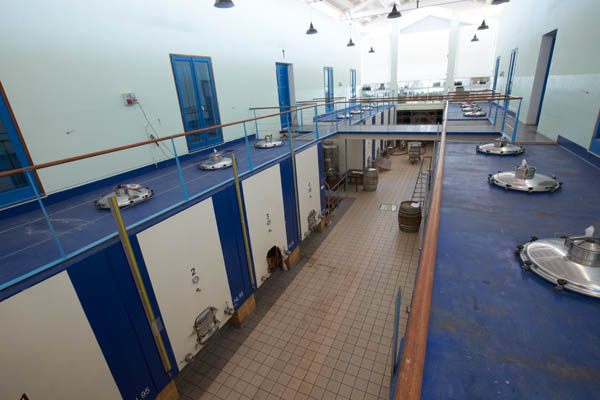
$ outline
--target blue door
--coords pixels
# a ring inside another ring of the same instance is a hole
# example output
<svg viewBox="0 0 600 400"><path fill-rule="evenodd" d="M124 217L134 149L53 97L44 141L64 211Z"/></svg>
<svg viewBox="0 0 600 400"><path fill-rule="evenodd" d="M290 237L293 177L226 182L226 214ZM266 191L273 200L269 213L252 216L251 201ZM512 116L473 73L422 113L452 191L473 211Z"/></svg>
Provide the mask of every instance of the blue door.
<svg viewBox="0 0 600 400"><path fill-rule="evenodd" d="M547 37L548 35L551 39L551 43L550 48L544 79L542 91L536 119L536 125L538 125L541 114L542 106L545 94L546 87L550 69L553 53L556 39L556 35L557 31L556 30L544 36Z"/></svg>
<svg viewBox="0 0 600 400"><path fill-rule="evenodd" d="M4 92L0 86L0 172L16 169L31 165L18 133L16 124L9 110L7 99L4 96ZM16 204L35 198L35 194L25 174L21 173L14 175L0 178L0 208ZM30 176L33 178L33 172Z"/></svg>
<svg viewBox="0 0 600 400"><path fill-rule="evenodd" d="M326 112L330 112L334 110L334 105L332 104L334 95L333 69L332 67L324 67L324 96L326 100Z"/></svg>
<svg viewBox="0 0 600 400"><path fill-rule="evenodd" d="M497 82L499 69L500 61L500 57L497 57L496 59L494 73L494 78L493 83L492 90L495 91L497 87Z"/></svg>
<svg viewBox="0 0 600 400"><path fill-rule="evenodd" d="M590 145L590 152L594 153L596 155L600 156L600 113L599 111L592 139Z"/></svg>
<svg viewBox="0 0 600 400"><path fill-rule="evenodd" d="M279 104L280 108L280 112L290 111L291 100L290 99L290 90L288 66L287 64L276 63L276 76L277 80ZM281 123L281 129L284 130L291 126L292 117L292 113L280 115Z"/></svg>
<svg viewBox="0 0 600 400"><path fill-rule="evenodd" d="M352 69L350 70L351 76L351 98L356 98L356 70Z"/></svg>
<svg viewBox="0 0 600 400"><path fill-rule="evenodd" d="M200 57L178 56L172 55L171 58L183 121L185 131L187 132L220 125L220 120L211 62L209 58ZM186 136L189 152L223 142L222 129L218 128Z"/></svg>
<svg viewBox="0 0 600 400"><path fill-rule="evenodd" d="M512 87L514 75L516 61L517 55L517 49L513 49L511 53L509 64L509 68L506 83L505 89L505 93L508 97L512 92ZM509 102L510 101L506 100L504 102L504 107L508 109Z"/></svg>

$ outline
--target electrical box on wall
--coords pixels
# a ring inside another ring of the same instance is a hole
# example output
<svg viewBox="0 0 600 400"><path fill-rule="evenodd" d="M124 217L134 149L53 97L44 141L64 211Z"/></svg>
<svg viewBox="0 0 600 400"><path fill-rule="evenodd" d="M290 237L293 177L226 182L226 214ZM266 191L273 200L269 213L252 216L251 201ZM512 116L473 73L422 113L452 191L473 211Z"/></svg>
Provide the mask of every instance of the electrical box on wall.
<svg viewBox="0 0 600 400"><path fill-rule="evenodd" d="M124 105L129 106L133 105L137 103L137 99L135 93L122 93L122 97L124 104Z"/></svg>

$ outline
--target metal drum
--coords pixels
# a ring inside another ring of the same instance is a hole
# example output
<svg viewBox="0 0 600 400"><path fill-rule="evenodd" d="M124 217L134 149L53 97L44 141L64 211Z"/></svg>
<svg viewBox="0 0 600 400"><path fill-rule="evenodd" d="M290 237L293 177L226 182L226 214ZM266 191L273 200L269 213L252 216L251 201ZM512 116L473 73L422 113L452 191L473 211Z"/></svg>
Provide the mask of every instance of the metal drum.
<svg viewBox="0 0 600 400"><path fill-rule="evenodd" d="M228 157L224 157L222 152L218 151L215 148L213 152L209 157L209 158L202 161L198 164L199 169L210 170L221 169L226 168L232 166L232 159Z"/></svg>
<svg viewBox="0 0 600 400"><path fill-rule="evenodd" d="M553 192L557 190L562 186L562 182L558 182L555 176L549 177L548 176L536 173L536 168L529 166L525 160L523 160L521 165L517 167L515 172L502 172L500 171L496 174L490 174L488 177L488 182L507 189L529 192Z"/></svg>
<svg viewBox="0 0 600 400"><path fill-rule="evenodd" d="M153 190L138 184L123 184L115 186L114 191L101 197L95 202L95 206L100 209L109 209L112 196L116 196L117 203L120 208L132 206L150 199L154 194Z"/></svg>
<svg viewBox="0 0 600 400"><path fill-rule="evenodd" d="M495 140L494 142L476 146L476 151L487 154L504 155L516 155L520 154L524 152L524 148L518 145L513 144L509 143L505 137L502 137Z"/></svg>
<svg viewBox="0 0 600 400"><path fill-rule="evenodd" d="M404 232L418 232L420 227L421 221L421 206L419 202L407 201L403 201L400 205L398 216L399 229Z"/></svg>
<svg viewBox="0 0 600 400"><path fill-rule="evenodd" d="M539 239L533 236L530 241L517 247L517 252L523 262L522 269L530 271L555 284L557 290L569 289L589 296L600 297L600 237L588 236L578 236L576 237L568 237Z"/></svg>
<svg viewBox="0 0 600 400"><path fill-rule="evenodd" d="M323 143L323 151L324 167L325 171L334 170L339 172L338 165L338 158L339 150L338 145L331 140L325 140Z"/></svg>
<svg viewBox="0 0 600 400"><path fill-rule="evenodd" d="M269 148L278 147L283 145L283 141L278 139L273 139L273 136L269 134L270 135L265 135L263 139L258 141L255 143L255 147L258 148L264 149Z"/></svg>
<svg viewBox="0 0 600 400"><path fill-rule="evenodd" d="M465 112L464 111L463 116L468 117L483 117L487 115L488 114L484 111L478 110L480 111L471 111Z"/></svg>
<svg viewBox="0 0 600 400"><path fill-rule="evenodd" d="M366 191L376 191L378 183L378 170L375 168L366 168L363 175L363 190Z"/></svg>

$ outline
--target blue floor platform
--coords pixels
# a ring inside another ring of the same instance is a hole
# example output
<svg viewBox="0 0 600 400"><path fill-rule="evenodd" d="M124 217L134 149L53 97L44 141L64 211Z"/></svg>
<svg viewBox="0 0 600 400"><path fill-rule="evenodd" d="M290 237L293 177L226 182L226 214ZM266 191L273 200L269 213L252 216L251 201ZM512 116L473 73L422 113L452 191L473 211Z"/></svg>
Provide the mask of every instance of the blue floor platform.
<svg viewBox="0 0 600 400"><path fill-rule="evenodd" d="M139 183L154 190L154 197L148 201L121 211L126 227L152 217L156 214L185 200L175 161L169 161L167 165L130 172L124 181L116 182L114 178L108 179L105 185L94 185L90 188L84 187L80 190L71 190L72 195L65 196L59 193L58 200L51 196L43 202L66 254L72 253L91 245L96 244L117 231L110 211L96 209L94 202L101 196L110 192L115 183ZM0 288L13 280L48 264L59 260L61 256L40 209L35 203L0 211ZM196 164L208 156L206 152L181 157L181 167L188 194L192 197L233 180L233 168L211 171L200 170ZM261 166L273 164L290 153L289 141L286 139L283 146L270 149L258 149L254 147L254 136L250 140L250 152L254 171ZM229 151L235 152L239 174L248 173L250 168L246 146L243 140L216 146L220 150L226 151L225 156L231 156ZM307 141L295 141L294 146L297 151L310 143L310 137ZM207 191L206 196L212 193Z"/></svg>
<svg viewBox="0 0 600 400"><path fill-rule="evenodd" d="M423 383L422 399L600 399L600 300L567 291L557 293L552 285L531 272L523 272L514 248L535 236L539 238L581 234L590 224L600 230L600 170L558 145L526 145L523 156L510 157L476 154L473 143L447 143L437 255ZM487 184L487 174L512 169L523 157L542 174L554 175L565 184L558 192L531 194L509 191Z"/></svg>

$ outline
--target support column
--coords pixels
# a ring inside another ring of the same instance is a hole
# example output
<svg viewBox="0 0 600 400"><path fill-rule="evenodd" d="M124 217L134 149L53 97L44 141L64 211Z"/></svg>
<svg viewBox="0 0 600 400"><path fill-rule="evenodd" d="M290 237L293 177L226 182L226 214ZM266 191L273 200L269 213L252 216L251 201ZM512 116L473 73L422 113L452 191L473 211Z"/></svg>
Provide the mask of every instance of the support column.
<svg viewBox="0 0 600 400"><path fill-rule="evenodd" d="M398 96L398 41L399 27L397 23L392 23L391 41L390 39L391 46L390 57L390 88L392 96Z"/></svg>
<svg viewBox="0 0 600 400"><path fill-rule="evenodd" d="M448 58L446 76L445 88L445 92L447 93L454 90L455 71L456 56L459 39L459 29L460 25L459 14L453 11L449 35Z"/></svg>

